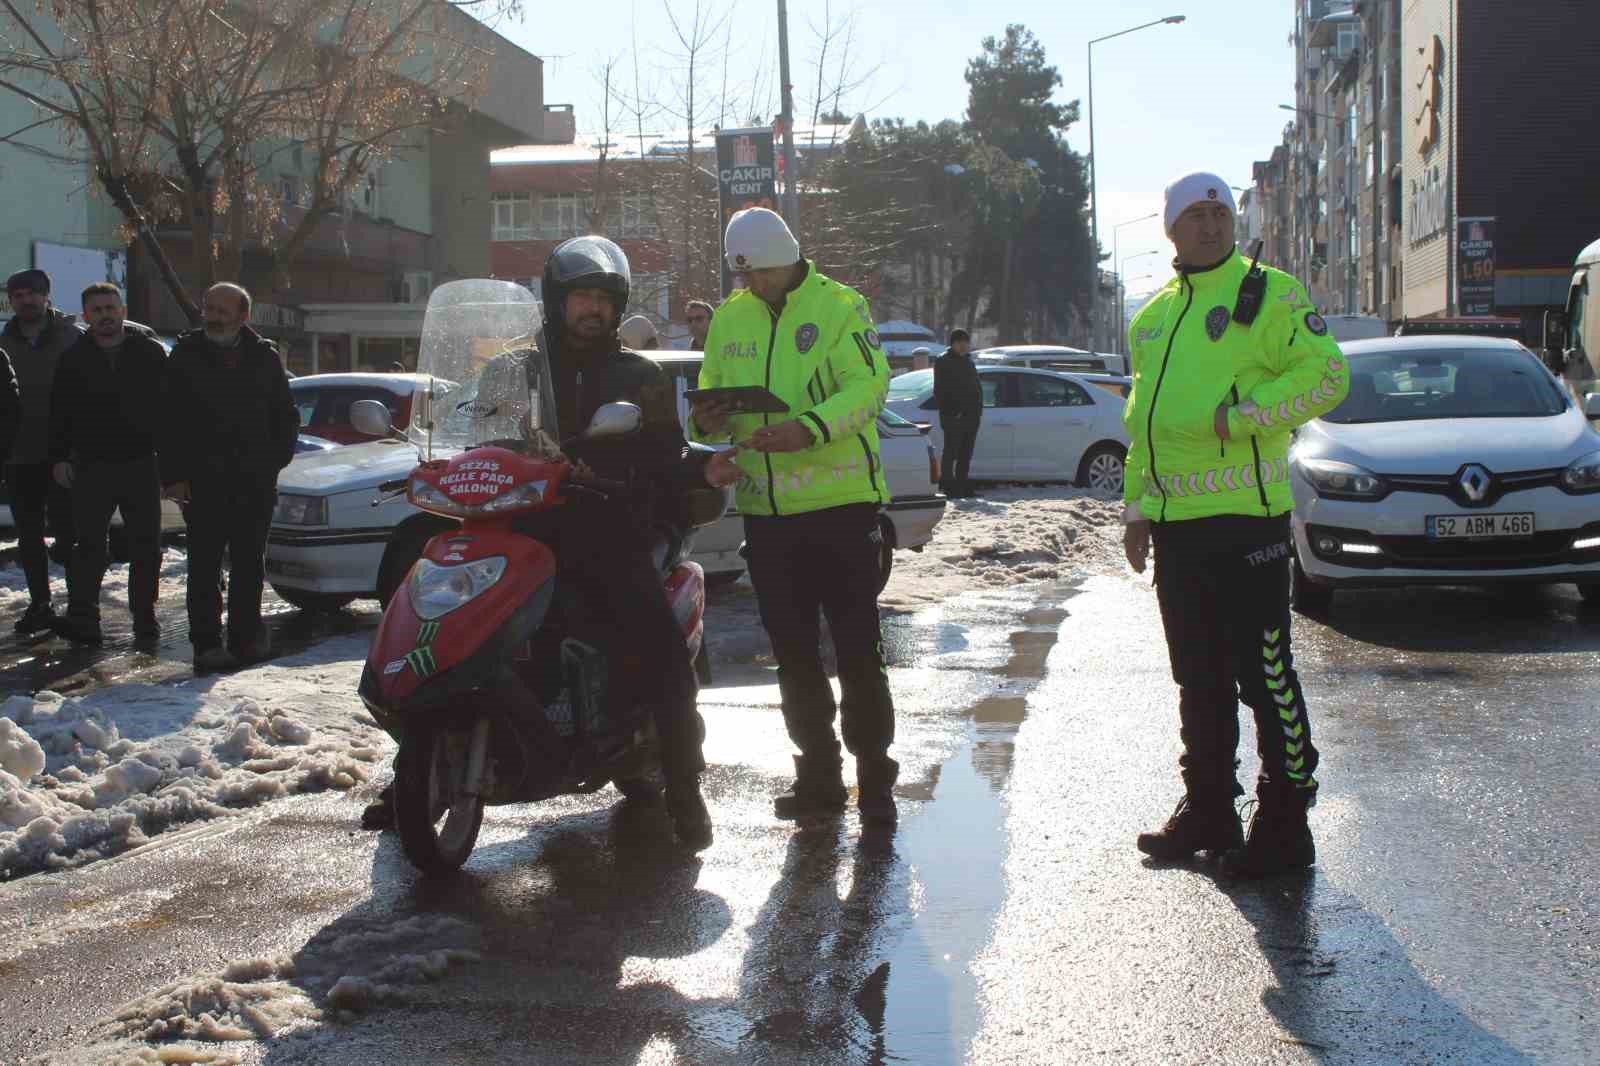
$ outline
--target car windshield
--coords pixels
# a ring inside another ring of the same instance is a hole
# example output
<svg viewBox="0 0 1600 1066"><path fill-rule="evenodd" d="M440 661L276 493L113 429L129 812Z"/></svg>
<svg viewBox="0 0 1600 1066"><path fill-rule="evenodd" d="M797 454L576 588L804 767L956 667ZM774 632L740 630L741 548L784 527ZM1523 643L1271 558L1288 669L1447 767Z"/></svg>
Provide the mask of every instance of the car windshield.
<svg viewBox="0 0 1600 1066"><path fill-rule="evenodd" d="M933 382L933 371L929 369L908 372L893 378L889 382L889 397L901 399L915 396L930 388Z"/></svg>
<svg viewBox="0 0 1600 1066"><path fill-rule="evenodd" d="M1346 424L1456 418L1549 417L1566 410L1566 398L1528 353L1520 349L1387 347L1380 351L1350 354L1350 390L1345 400L1324 418L1330 422Z"/></svg>
<svg viewBox="0 0 1600 1066"><path fill-rule="evenodd" d="M889 427L916 427L914 423L891 410L885 409L879 412L879 420Z"/></svg>

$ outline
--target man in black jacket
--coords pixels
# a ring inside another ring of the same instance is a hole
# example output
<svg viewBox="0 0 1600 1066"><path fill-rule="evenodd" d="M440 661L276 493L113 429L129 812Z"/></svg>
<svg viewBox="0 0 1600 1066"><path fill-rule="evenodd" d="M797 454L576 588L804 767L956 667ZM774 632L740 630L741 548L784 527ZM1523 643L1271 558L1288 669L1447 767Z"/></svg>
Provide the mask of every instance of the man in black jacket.
<svg viewBox="0 0 1600 1066"><path fill-rule="evenodd" d="M160 562L161 484L156 452L166 351L146 327L127 324L121 292L111 283L94 283L83 291L83 316L91 331L60 356L50 402L50 457L56 482L71 490L77 543L68 575L68 615L57 627L58 632L75 641L97 645L101 640L99 596L107 562L107 531L113 511L120 508L127 536L130 566L128 596L136 640L153 641L159 634L155 605Z"/></svg>
<svg viewBox="0 0 1600 1066"><path fill-rule="evenodd" d="M161 476L169 496L187 504L189 559L187 602L196 674L218 671L267 657L271 644L261 616L266 538L276 500L276 476L292 459L300 421L276 349L248 326L251 298L241 286L222 282L206 292L203 304L204 328L182 334L167 364ZM230 560L226 645L218 585L224 551Z"/></svg>
<svg viewBox="0 0 1600 1066"><path fill-rule="evenodd" d="M44 270L30 269L11 274L6 284L14 316L0 332L0 349L8 358L8 365L0 377L0 436L6 456L5 470L18 539L18 552L30 594L30 606L15 626L18 633L30 634L54 628L56 621L51 604L49 565L51 558L67 566L73 545L70 495L52 481L48 459L49 411L54 375L59 356L82 336L83 329L73 318L50 305L51 278ZM47 532L55 536L55 545L47 555L45 540Z"/></svg>
<svg viewBox="0 0 1600 1066"><path fill-rule="evenodd" d="M983 394L979 376L968 352L971 337L966 330L957 328L950 333L950 346L934 366L934 402L940 416L943 444L939 489L951 497L968 497L973 495L969 478L969 470L983 411Z"/></svg>

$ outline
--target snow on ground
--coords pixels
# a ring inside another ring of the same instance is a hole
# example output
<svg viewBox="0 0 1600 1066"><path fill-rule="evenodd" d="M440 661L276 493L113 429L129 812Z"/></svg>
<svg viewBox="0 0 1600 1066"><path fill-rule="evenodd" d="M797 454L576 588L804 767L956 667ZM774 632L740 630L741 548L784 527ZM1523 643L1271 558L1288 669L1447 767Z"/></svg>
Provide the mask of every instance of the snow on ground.
<svg viewBox="0 0 1600 1066"><path fill-rule="evenodd" d="M391 918L344 922L319 934L293 958L238 959L219 973L178 981L124 1005L113 1017L97 1022L75 1048L30 1060L38 1066L77 1066L81 1064L238 1063L239 1056L227 1048L233 1043L280 1039L298 1031L377 1007L410 1002L425 984L440 980L458 966L481 960L481 929L467 922L447 916L418 915L396 921Z"/></svg>
<svg viewBox="0 0 1600 1066"><path fill-rule="evenodd" d="M1067 486L1005 487L987 489L981 499L951 500L945 515L922 552L896 551L893 572L879 603L889 607L913 607L942 600L955 592L1064 579L1094 573L1118 572L1124 566L1120 498Z"/></svg>
<svg viewBox="0 0 1600 1066"><path fill-rule="evenodd" d="M118 684L68 699L51 692L13 696L0 705L0 880L37 870L78 865L137 846L166 827L214 817L293 793L356 787L387 757L393 745L360 706L356 688L369 637L357 635L328 640L310 651L221 678L193 679L176 685Z"/></svg>
<svg viewBox="0 0 1600 1066"><path fill-rule="evenodd" d="M188 568L187 556L184 550L167 545L164 549L157 595L159 602L180 604L184 602ZM0 569L0 616L16 618L30 605L25 575L18 560ZM103 615L127 614L129 568L127 563L117 563L108 567L102 587L101 606ZM49 568L53 601L58 612L65 612L67 604L66 569L51 561Z"/></svg>

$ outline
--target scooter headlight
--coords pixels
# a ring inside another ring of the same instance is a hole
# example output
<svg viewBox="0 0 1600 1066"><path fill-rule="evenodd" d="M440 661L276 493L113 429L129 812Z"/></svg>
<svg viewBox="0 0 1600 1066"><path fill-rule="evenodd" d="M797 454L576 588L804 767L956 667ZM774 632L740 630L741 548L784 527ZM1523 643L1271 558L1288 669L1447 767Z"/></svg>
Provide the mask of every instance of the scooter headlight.
<svg viewBox="0 0 1600 1066"><path fill-rule="evenodd" d="M496 584L504 574L507 564L506 557L496 556L456 565L441 565L424 558L418 562L409 581L408 590L413 608L421 619L432 621L439 618L470 601Z"/></svg>

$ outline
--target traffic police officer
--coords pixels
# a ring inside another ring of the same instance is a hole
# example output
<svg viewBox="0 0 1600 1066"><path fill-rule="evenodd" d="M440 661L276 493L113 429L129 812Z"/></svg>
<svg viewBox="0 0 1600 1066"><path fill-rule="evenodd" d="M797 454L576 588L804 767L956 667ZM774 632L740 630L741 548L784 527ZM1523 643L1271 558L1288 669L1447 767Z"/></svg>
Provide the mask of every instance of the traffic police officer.
<svg viewBox="0 0 1600 1066"><path fill-rule="evenodd" d="M715 313L706 342L700 387L763 386L789 406L787 414L732 413L727 404L696 402L692 421L695 435L704 440L733 440L738 446L737 508L745 517L750 572L764 625L774 646L785 725L798 750L794 786L773 801L778 818L841 814L847 798L833 716L840 714L844 744L857 759L858 807L864 823L893 824L897 813L892 792L899 766L887 753L894 736L894 714L884 663L877 605L882 544L877 512L886 499L875 421L885 402L890 372L865 298L822 274L807 260L781 217L764 207L736 212L727 226L725 245L729 268L743 275L748 287L734 292ZM819 609L826 618L835 644L842 698L837 708L820 656Z"/></svg>
<svg viewBox="0 0 1600 1066"><path fill-rule="evenodd" d="M1247 263L1234 245L1235 206L1228 184L1212 173L1182 176L1165 189L1164 224L1177 252L1175 277L1141 310L1129 327L1135 382L1123 416L1130 438L1125 481L1125 550L1134 571L1142 572L1153 539L1155 580L1173 675L1179 687L1184 798L1162 830L1138 835L1138 849L1162 860L1187 859L1197 851L1224 852L1224 871L1237 876L1260 876L1313 864L1315 851L1305 814L1316 798L1317 755L1290 649L1290 493L1287 453L1292 429L1334 408L1348 391L1348 365L1298 280L1278 270ZM1246 840L1232 801L1243 792L1235 778L1239 699L1254 710L1261 767L1256 808Z"/></svg>

